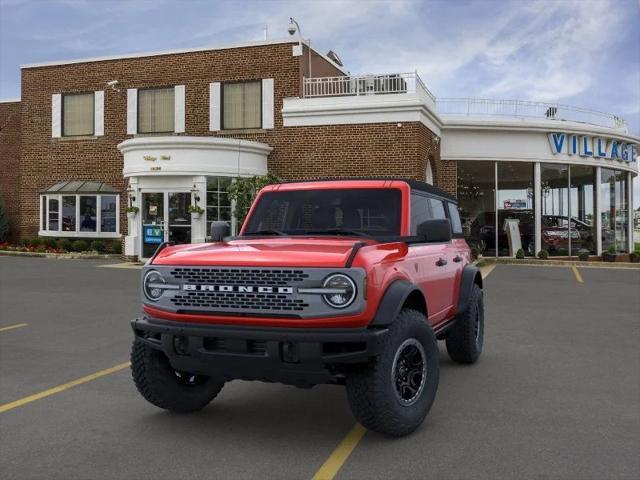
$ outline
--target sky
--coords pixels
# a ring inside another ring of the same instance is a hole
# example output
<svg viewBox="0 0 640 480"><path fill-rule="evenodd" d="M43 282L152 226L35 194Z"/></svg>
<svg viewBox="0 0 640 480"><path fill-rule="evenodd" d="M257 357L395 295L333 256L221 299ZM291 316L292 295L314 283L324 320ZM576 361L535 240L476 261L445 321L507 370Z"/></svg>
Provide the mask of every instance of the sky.
<svg viewBox="0 0 640 480"><path fill-rule="evenodd" d="M200 0L0 0L0 99L20 97L20 64L107 55L207 46L262 40L267 26L269 39L286 38L290 15L297 20L305 38L310 38L314 48L323 53L331 49L338 53L350 73L418 72L429 89L438 97L474 97L558 102L616 114L628 120L630 134L640 135L640 0L314 0L310 1L284 0L223 1ZM640 204L640 181L634 181L636 207Z"/></svg>

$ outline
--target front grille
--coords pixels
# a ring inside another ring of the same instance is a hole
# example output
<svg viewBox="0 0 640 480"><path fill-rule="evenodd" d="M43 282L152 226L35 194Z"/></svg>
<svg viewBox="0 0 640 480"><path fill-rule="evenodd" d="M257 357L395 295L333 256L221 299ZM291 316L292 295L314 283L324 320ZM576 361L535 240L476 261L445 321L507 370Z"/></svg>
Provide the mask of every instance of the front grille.
<svg viewBox="0 0 640 480"><path fill-rule="evenodd" d="M290 298L286 295L259 293L233 293L211 292L186 292L185 291L175 295L171 300L176 307L198 307L219 310L242 310L246 309L270 311L302 311L310 305L303 300Z"/></svg>
<svg viewBox="0 0 640 480"><path fill-rule="evenodd" d="M206 268L178 267L171 270L170 274L175 278L187 283L223 284L226 285L251 285L260 286L264 285L281 286L291 285L293 283L301 282L310 276L302 270L278 269L245 269L223 268Z"/></svg>

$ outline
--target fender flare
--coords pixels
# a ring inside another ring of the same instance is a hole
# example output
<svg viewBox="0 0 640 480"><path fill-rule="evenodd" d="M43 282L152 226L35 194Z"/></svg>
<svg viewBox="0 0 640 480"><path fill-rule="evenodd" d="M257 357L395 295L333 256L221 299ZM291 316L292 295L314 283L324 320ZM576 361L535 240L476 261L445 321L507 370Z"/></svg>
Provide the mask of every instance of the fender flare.
<svg viewBox="0 0 640 480"><path fill-rule="evenodd" d="M482 277L478 267L472 264L469 264L464 267L460 281L459 298L456 313L456 317L458 317L467 309L473 285L477 283L482 290L483 286Z"/></svg>
<svg viewBox="0 0 640 480"><path fill-rule="evenodd" d="M369 326L386 326L391 324L395 319L399 313L408 297L415 291L419 291L421 296L425 298L419 287L412 283L405 280L395 280L386 290L379 304L373 320Z"/></svg>

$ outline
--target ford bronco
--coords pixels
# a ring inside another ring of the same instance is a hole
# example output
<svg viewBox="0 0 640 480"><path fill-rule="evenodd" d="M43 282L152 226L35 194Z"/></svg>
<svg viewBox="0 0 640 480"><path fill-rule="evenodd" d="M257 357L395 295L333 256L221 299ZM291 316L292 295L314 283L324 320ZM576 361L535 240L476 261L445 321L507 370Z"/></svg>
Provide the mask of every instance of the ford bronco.
<svg viewBox="0 0 640 480"><path fill-rule="evenodd" d="M230 237L228 224L213 221L208 244L161 245L142 270L143 316L131 321L135 337L131 357L133 380L143 397L156 406L175 412L199 411L218 395L226 382L236 379L278 382L305 388L325 383L345 385L349 403L356 419L368 429L394 436L409 434L421 424L434 402L439 379L439 353L436 340L444 340L449 356L458 363L475 363L483 347L483 282L478 270L471 262L469 248L464 240L456 199L425 183L392 179L361 179L289 183L267 186L259 192L237 237Z"/></svg>

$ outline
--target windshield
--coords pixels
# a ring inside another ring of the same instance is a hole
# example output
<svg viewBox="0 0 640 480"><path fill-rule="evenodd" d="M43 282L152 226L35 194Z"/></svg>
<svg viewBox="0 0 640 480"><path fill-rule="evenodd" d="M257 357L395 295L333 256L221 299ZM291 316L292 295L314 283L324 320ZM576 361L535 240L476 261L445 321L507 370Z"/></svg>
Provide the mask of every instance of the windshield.
<svg viewBox="0 0 640 480"><path fill-rule="evenodd" d="M401 193L399 189L329 189L325 190L309 190L269 192L262 195L247 223L244 235L341 235L366 236L393 236L400 235Z"/></svg>

